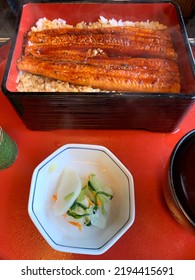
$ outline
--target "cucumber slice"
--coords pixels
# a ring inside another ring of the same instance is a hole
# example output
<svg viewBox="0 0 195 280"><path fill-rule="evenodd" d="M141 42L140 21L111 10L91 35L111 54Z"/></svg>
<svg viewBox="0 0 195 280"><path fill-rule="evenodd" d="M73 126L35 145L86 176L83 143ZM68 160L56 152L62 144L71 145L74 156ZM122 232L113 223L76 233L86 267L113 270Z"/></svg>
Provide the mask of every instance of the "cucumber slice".
<svg viewBox="0 0 195 280"><path fill-rule="evenodd" d="M99 180L97 179L96 175L92 173L93 174L90 174L88 181L88 185L91 190L96 192L96 191L100 190L101 186L101 184Z"/></svg>

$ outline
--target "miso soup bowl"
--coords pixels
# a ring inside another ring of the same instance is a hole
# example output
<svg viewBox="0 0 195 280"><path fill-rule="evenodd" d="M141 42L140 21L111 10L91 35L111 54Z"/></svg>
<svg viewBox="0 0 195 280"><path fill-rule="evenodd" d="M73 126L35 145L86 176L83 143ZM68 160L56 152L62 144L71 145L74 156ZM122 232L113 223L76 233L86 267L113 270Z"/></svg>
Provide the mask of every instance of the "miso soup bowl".
<svg viewBox="0 0 195 280"><path fill-rule="evenodd" d="M195 130L192 130L181 138L181 139L176 145L172 153L170 160L168 178L168 183L164 190L165 198L169 208L176 220L187 229L191 231L195 235Z"/></svg>

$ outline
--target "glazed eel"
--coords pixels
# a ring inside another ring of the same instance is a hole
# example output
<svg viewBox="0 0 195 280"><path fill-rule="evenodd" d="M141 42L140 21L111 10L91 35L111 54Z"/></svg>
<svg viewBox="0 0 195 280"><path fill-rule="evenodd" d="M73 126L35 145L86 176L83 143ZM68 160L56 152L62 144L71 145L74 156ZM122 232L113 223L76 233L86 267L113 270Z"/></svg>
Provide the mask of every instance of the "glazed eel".
<svg viewBox="0 0 195 280"><path fill-rule="evenodd" d="M19 70L26 71L37 75L41 75L71 83L77 85L89 86L103 90L114 91L145 92L155 92L160 93L164 92L177 93L180 91L180 76L176 60L176 56L169 33L165 30L154 30L132 27L110 27L108 28L97 28L93 29L85 28L66 28L46 30L28 33L24 50L24 54L17 62L17 66Z"/></svg>

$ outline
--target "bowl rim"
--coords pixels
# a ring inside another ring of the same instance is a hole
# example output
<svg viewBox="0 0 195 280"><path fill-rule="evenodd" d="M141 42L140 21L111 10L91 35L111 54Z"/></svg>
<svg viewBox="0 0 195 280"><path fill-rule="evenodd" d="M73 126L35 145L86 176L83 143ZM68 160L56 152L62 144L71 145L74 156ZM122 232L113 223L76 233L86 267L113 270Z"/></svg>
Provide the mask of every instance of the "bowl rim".
<svg viewBox="0 0 195 280"><path fill-rule="evenodd" d="M185 148L186 144L187 144L192 141L194 142L195 140L195 128L187 133L178 141L173 150L170 158L169 167L169 187L171 191L172 196L177 206L178 206L182 213L186 218L186 219L193 228L195 229L195 220L192 219L189 214L188 211L179 198L177 194L176 189L178 187L180 187L180 185L175 185L174 174L174 166L177 162L177 158L182 152Z"/></svg>
<svg viewBox="0 0 195 280"><path fill-rule="evenodd" d="M52 153L47 157L34 169L32 177L29 197L28 204L28 213L32 221L40 233L51 247L57 251L66 252L85 254L99 255L105 252L116 243L119 238L121 238L124 233L131 227L134 222L135 218L135 203L134 182L132 174L130 172L122 163L110 150L105 147L100 145L86 144L65 144ZM72 149L85 149L96 150L100 152L104 152L121 170L126 177L128 181L129 199L128 201L129 205L129 215L123 226L116 232L106 241L99 247L91 248L72 246L61 244L56 243L53 239L49 234L40 221L33 209L33 205L34 201L33 200L35 192L35 186L39 171L43 167L49 162L61 153L65 152L66 150L71 148Z"/></svg>

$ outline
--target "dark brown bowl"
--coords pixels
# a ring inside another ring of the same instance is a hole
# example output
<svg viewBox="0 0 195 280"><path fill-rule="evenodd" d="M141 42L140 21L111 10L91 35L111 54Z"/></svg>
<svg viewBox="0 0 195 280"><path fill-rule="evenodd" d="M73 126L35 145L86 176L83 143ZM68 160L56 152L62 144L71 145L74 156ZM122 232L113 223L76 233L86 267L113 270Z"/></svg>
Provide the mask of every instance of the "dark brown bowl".
<svg viewBox="0 0 195 280"><path fill-rule="evenodd" d="M99 1L95 2L74 2L74 3L58 1L27 1L30 3L21 5L20 13L13 40L2 85L3 92L11 102L22 119L28 128L34 130L48 130L62 128L130 129L143 129L153 131L166 132L170 132L177 128L180 122L188 111L190 107L194 102L195 88L195 83L192 53L190 47L182 15L179 6L171 1L118 1L104 3ZM18 73L16 65L16 60L21 56L24 36L29 29L39 18L46 17L50 19L61 18L65 19L68 23L73 24L83 21L90 22L96 21L101 15L110 19L112 18L125 20L140 21L158 21L169 27L178 58L178 64L181 75L181 92L177 94L163 93L134 93L130 92L110 93L85 93L73 93L69 92L53 93L28 93L16 91L16 81Z"/></svg>
<svg viewBox="0 0 195 280"><path fill-rule="evenodd" d="M195 130L193 130L188 133L178 142L173 151L171 156L169 168L169 176L168 174L169 182L168 187L165 188L165 197L170 210L176 219L183 225L187 228L191 230L195 235L195 170L194 172L195 164Z"/></svg>

